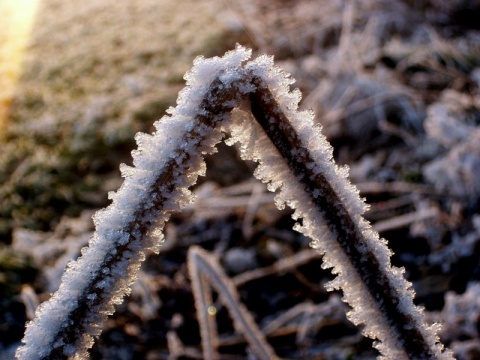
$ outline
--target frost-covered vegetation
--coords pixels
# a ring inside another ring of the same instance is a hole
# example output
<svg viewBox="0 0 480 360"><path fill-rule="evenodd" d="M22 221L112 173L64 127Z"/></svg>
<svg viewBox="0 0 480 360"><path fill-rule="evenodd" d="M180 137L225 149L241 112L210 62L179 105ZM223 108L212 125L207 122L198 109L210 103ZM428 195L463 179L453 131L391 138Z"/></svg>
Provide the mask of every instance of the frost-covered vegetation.
<svg viewBox="0 0 480 360"><path fill-rule="evenodd" d="M86 358L95 338L100 335L102 324L129 291L147 251L158 252L163 239L163 229L172 212L180 210L195 199L189 189L206 170L202 155L214 153L225 129L231 136L228 144L241 143L241 158L259 163L254 175L268 185L270 192L279 191L274 201L280 210L287 204L293 209L294 228L310 238L312 247L323 256L323 268L331 268L336 278L325 287L330 290L343 290L345 301L353 308L347 315L353 323L364 326L363 334L379 341L375 344L385 358L408 359L452 359L451 354L437 340L438 324L426 326L423 311L413 304L413 290L403 277L404 270L390 267L391 252L363 218L366 208L357 191L347 180L348 170L333 163L333 150L313 121L314 114L310 111L297 112L301 95L299 91L290 91L289 85L294 81L279 68L274 66L272 58L264 55L245 64L252 52L238 45L236 50L227 52L222 58L197 58L192 69L185 76L188 85L179 94L176 107L167 109L168 114L155 123L156 131L151 135L139 132L135 137L139 148L133 151L133 167L122 164L120 168L124 182L118 191L109 193L112 204L94 214L95 232L77 261L68 264L58 291L37 309L35 317L27 326L23 345L17 352L18 359ZM235 320L236 328L246 327L254 330L242 332L261 360L276 358L273 349L267 344L250 315L237 301L231 301L226 293L235 294L235 289L217 285L227 283L222 271L208 266L207 255L189 257L190 267L195 269L195 263L205 264L204 269ZM190 271L194 281L195 297L209 299L196 303L199 320L209 315L207 311L212 301L195 277L202 266L198 265L198 270ZM201 321L204 354L207 359L219 358L216 349L204 352L215 341L212 328ZM242 314L236 314L236 309L243 309ZM239 110L243 104L247 112Z"/></svg>
<svg viewBox="0 0 480 360"><path fill-rule="evenodd" d="M477 174L478 162L479 75L480 58L478 24L474 21L478 6L475 1L425 2L421 6L410 1L373 1L343 2L289 1L230 4L230 10L243 25L256 52L274 54L277 65L292 73L304 95L301 108L313 108L334 148L337 161L351 165L350 177L372 206L366 216L387 240L394 252L393 265L404 266L417 294L416 301L426 307L427 321L445 323L439 335L458 359L478 359L478 278L479 235ZM183 213L175 216L166 228L166 242L159 257L148 258L128 301L118 307L117 314L106 323L103 334L91 352L94 358L149 356L155 358L174 356L200 357L196 316L184 265L186 252L191 244L200 244L218 255L242 298L280 357L375 358L371 344L346 320L336 294L326 294L319 285L331 280L327 272L319 271L320 259L297 252L309 243L304 237L288 230L292 226L289 211L274 212L272 197L259 185L248 180L250 165L239 162L228 148L221 148L221 154L208 158L207 176L195 190L198 200ZM71 176L78 173L55 163L56 139L75 139L75 130L47 140L51 129L31 113L27 117L46 135L19 153L11 140L8 154L19 154L14 166L4 172L8 198L15 200L14 212L2 214L6 245L2 251L2 284L8 287L2 329L18 329L38 302L44 301L58 284L58 277L65 260L76 255L91 235L90 212L77 217L82 209L104 206L106 198L100 194L117 186L118 180L107 183L105 178L115 178L114 162L128 161L129 142L102 156L112 162L107 168L87 168L85 177ZM243 338L237 335L222 304L213 299L218 321L218 350L223 354L235 354L246 357L250 351ZM95 136L100 126L107 135L109 127L95 119L86 140L98 142L98 147L78 148L94 160L111 145ZM21 332L1 336L6 357L17 347ZM20 191L13 186L29 179L49 184L34 191ZM79 203L68 193L77 186L89 200ZM244 35L235 25L229 48ZM20 126L10 140L31 134ZM66 195L60 203L44 189ZM33 267L40 271L37 279L33 279ZM96 189L88 186L90 180L100 185ZM50 158L50 170L41 167ZM82 163L75 158L71 162L77 166ZM75 105L75 97L66 102ZM60 214L67 215L58 223Z"/></svg>

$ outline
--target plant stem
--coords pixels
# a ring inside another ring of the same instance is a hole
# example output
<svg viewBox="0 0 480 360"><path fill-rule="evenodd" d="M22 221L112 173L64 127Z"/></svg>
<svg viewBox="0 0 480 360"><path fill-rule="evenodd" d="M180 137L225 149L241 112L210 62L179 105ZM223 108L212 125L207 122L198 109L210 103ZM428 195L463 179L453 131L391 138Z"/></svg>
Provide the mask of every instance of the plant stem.
<svg viewBox="0 0 480 360"><path fill-rule="evenodd" d="M188 172L181 167L190 160L190 155L179 148L176 155L165 164L150 188L146 190L148 195L138 202L130 205L135 209L132 221L125 223L120 231L109 233L114 235L105 240L110 244L101 262L95 265L96 269L94 275L78 294L76 298L70 301L75 301L75 306L69 306L67 314L61 314L62 318L60 326L55 329L56 333L52 336L48 346L48 351L42 356L36 355L36 359L49 360L65 359L91 346L91 337L100 334L99 325L107 315L113 313L113 300L126 291L122 279L129 279L135 273L144 257L144 249L143 238L151 229L155 218L162 214L167 219L172 210L164 210L165 205L176 190L175 181L179 171L183 172L179 176L187 176ZM205 126L213 131L229 112L235 107L240 96L235 84L225 85L218 76L211 84L199 106L200 111L193 120L204 126L197 126L184 134L182 143L193 145L198 149L194 152L200 156L205 138L211 137L211 133L205 132ZM122 246L118 239L123 234L128 234L128 240ZM112 291L104 291L104 282L109 284L114 283ZM56 298L66 297L61 287ZM86 274L91 269L84 269ZM115 268L115 276L111 274ZM126 260L129 264L124 266ZM91 246L89 250L93 251Z"/></svg>
<svg viewBox="0 0 480 360"><path fill-rule="evenodd" d="M250 93L250 100L251 112L298 180L304 186L305 190L310 196L312 201L325 215L329 228L360 277L390 325L398 335L398 341L402 342L406 353L410 359L436 359L427 342L419 328L418 321L414 317L404 313L400 307L402 294L397 290L383 270L376 256L369 246L365 238L326 178L321 174L316 174L304 165L316 162L302 143L294 128L282 111L268 87L261 78L253 76L252 81L256 88L255 92ZM314 197L314 191L320 195ZM362 252L358 249L368 249Z"/></svg>

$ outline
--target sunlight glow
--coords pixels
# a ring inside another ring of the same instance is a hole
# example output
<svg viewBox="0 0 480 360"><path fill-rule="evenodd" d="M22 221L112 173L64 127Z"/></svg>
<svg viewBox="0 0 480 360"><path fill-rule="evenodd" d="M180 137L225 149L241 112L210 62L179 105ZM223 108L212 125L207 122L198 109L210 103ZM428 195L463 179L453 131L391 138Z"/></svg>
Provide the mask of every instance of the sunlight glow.
<svg viewBox="0 0 480 360"><path fill-rule="evenodd" d="M208 314L212 316L215 316L217 312L217 308L216 310L215 306L209 306L207 310Z"/></svg>
<svg viewBox="0 0 480 360"><path fill-rule="evenodd" d="M36 11L38 7L39 0L0 0L0 102L0 131L7 120L9 107L13 99L15 88L20 75L23 55L27 45L33 25Z"/></svg>

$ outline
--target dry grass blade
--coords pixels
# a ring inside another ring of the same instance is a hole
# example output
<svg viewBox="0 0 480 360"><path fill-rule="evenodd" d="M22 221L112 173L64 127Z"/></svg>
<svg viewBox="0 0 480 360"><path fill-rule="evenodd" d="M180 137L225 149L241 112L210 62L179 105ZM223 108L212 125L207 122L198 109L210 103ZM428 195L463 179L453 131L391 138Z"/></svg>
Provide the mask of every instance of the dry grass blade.
<svg viewBox="0 0 480 360"><path fill-rule="evenodd" d="M410 213L403 215L397 216L384 221L380 221L374 224L373 227L377 232L383 232L401 228L406 227L410 225L415 222L422 221L428 219L433 218L438 216L438 209L434 207L430 207L432 208L423 209Z"/></svg>
<svg viewBox="0 0 480 360"><path fill-rule="evenodd" d="M316 163L310 151L302 142L301 138L277 101L264 79L252 75L252 81L255 85L255 92L250 94L251 112L277 150L281 157L311 200L312 204L325 218L328 230L333 234L337 243L350 263L352 272L356 273L357 279L362 285L361 296L367 299L363 305L357 305L357 309L375 306L381 315L377 315L380 323L389 324L381 331L375 334L376 337L383 337L382 342L387 343L399 358L417 359L436 359L437 355L432 336L425 331L421 312L413 306L413 296L408 289L408 285L398 272L394 276L391 268L386 249L380 250L381 243L377 239L372 241L377 235L367 236L368 232L361 229L361 221L350 214L346 207L346 202L335 189L333 183L321 171L316 173L306 165ZM346 284L343 288L346 294L351 290Z"/></svg>
<svg viewBox="0 0 480 360"><path fill-rule="evenodd" d="M119 303L131 285L145 256L145 251L158 249L160 238L155 235L155 228L162 227L174 209L181 207L184 202L179 198L186 193L181 184L189 186L196 182L195 168L201 171L201 154L211 151L208 147L214 133L221 136L215 128L225 115L235 107L235 97L239 95L236 87L225 87L218 76L206 88L209 98L196 99L201 110L188 120L197 122L189 131L179 132L180 147L173 149L169 159L158 157L151 158L152 136L140 133L136 136L140 147L133 155L137 168L122 167L126 185L115 194L111 205L97 214L94 220L96 224L97 230L88 247L82 250L82 255L75 264L70 263L60 288L49 301L40 306L35 319L28 325L23 342L30 344L18 349L17 356L24 359L66 359L73 356L88 357L87 349L93 345L93 338L101 333L100 325L107 316L114 312L114 304ZM185 144L193 146L194 152L188 155L181 146ZM154 161L159 161L152 174L148 168ZM173 140L175 135L168 134L169 139Z"/></svg>
<svg viewBox="0 0 480 360"><path fill-rule="evenodd" d="M307 249L299 252L290 256L280 259L273 264L267 267L257 269L245 272L233 278L233 283L237 286L241 285L250 281L264 277L270 275L282 273L296 268L302 265L306 264L315 259L321 258L321 255L317 252L311 249Z"/></svg>
<svg viewBox="0 0 480 360"><path fill-rule="evenodd" d="M356 325L365 324L364 334L380 341L377 347L386 358L407 359L450 359L451 355L436 338L436 325L430 328L424 325L422 310L414 305L411 285L403 278L403 270L392 267L390 260L391 252L363 218L366 206L347 178L347 170L336 165L333 160L333 150L319 129L314 127L312 112L297 112L300 93L289 89L291 79L273 64L273 59L263 56L242 66L252 52L239 46L236 51L228 52L224 58L197 59L194 68L186 77L193 85L179 94L179 105L156 125L158 132L153 135L137 133L138 150L133 152L135 167L120 166L125 183L117 193L110 193L113 204L98 213L94 219L97 229L89 247L82 250L82 257L70 266L59 290L48 303L44 304L27 330L23 347L16 353L23 359L62 359L74 356L86 357L95 337L101 333L100 325L129 290L147 250L159 251L162 230L172 211L181 209L192 200L190 188L205 169L202 155L213 152L222 135L221 131L230 130L233 140L241 143L241 157L259 162L255 175L267 183L270 191L281 188L275 199L276 207L283 208L285 203L295 210L293 216L298 222L293 228L312 238L311 245L324 255L324 263L337 277L326 288L343 288L345 301L353 307L348 316ZM260 359L275 359L276 355L258 328L251 314L241 303L235 286L212 256L197 247L192 247L188 255L188 263L201 331L204 358L218 360L218 339L215 320L211 314L212 304L211 288L215 289L231 315L236 329L242 333ZM251 219L261 198L259 191L253 191L245 205L248 211L243 231L248 236ZM251 117L240 118L244 111L238 108L238 115L229 114L247 98ZM63 307L58 316L52 315Z"/></svg>
<svg viewBox="0 0 480 360"><path fill-rule="evenodd" d="M251 314L240 301L238 293L233 283L224 272L214 257L199 247L193 246L189 249L188 258L188 267L192 282L192 288L195 299L195 303L197 311L197 315L200 325L203 349L205 359L219 359L216 349L218 341L214 316L209 313L209 309L212 303L211 300L210 287L214 288L218 293L221 300L227 308L234 322L235 328L243 334L257 356L263 360L278 359L273 350L264 337L262 333L256 324Z"/></svg>

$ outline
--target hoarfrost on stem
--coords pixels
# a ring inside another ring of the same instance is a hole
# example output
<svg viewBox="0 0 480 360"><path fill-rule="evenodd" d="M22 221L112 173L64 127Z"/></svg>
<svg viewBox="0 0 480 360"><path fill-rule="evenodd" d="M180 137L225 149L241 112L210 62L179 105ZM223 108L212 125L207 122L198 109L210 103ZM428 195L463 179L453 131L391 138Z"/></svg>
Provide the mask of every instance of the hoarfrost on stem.
<svg viewBox="0 0 480 360"><path fill-rule="evenodd" d="M161 231L171 212L183 207L194 198L189 189L206 170L202 155L215 152L215 145L222 139L222 130L232 133L228 143L241 142L241 157L259 162L255 176L268 184L270 191L280 190L274 199L279 209L287 205L295 210L293 217L303 221L294 227L312 239L312 246L324 254L324 267L330 267L337 277L328 285L328 289L343 288L344 298L354 309L348 314L353 323L365 325L363 333L380 341L375 345L386 358L403 359L451 359L451 352L444 352L436 336L437 326L426 327L422 311L413 304L413 289L403 276L403 269L393 268L390 263L391 252L363 218L366 205L348 179L348 169L333 163L332 151L319 126L314 126L312 111L297 111L301 95L298 90L289 91L294 80L273 64L273 57L262 56L243 65L250 57L251 51L239 46L221 58L205 59L197 58L191 71L186 74L187 86L179 94L177 107L168 109L168 114L155 124L156 131L153 135L137 134L138 149L132 152L134 167L120 166L125 182L118 192L109 194L112 204L95 215L96 232L78 260L69 265L59 290L49 301L40 307L33 322L29 323L24 340L25 344L16 354L21 359L65 358L69 357L84 358L100 330L100 324L128 292L147 250L158 251L162 240Z"/></svg>
<svg viewBox="0 0 480 360"><path fill-rule="evenodd" d="M240 142L243 159L256 160L259 164L254 175L268 184L270 190L280 190L276 197L276 204L281 209L285 203L295 210L293 217L302 220L302 225L298 224L294 228L312 238L312 246L324 254L324 267L331 267L337 278L328 285L329 289L340 288L344 290L344 300L353 307L348 316L356 324L365 325L364 334L380 341L375 345L386 358L405 359L417 358L426 359L451 359L451 352L443 352L443 345L437 343L437 326L425 327L422 310L413 304L413 291L410 284L403 278L403 269L393 268L390 263L391 252L386 244L363 218L366 205L348 179L348 169L333 164L332 149L318 127L313 126L313 113L297 111L300 94L296 91L288 91L292 80L272 63L274 59L264 56L246 64L245 68L255 86L255 91L249 94L250 109L256 122L249 113L235 112L228 129L232 134L229 143Z"/></svg>
<svg viewBox="0 0 480 360"><path fill-rule="evenodd" d="M118 192L108 194L113 203L105 209L98 211L94 217L96 232L78 260L69 264L59 289L50 299L38 308L35 319L28 324L23 341L25 345L19 348L16 355L19 359L74 358L88 358L87 349L93 345L93 338L101 333L100 325L105 318L114 311L114 304L119 304L126 295L148 250L158 252L163 237L160 231L172 212L192 201L192 195L188 189L205 170L202 154L213 152L222 135L216 126L236 104L234 83L242 76L240 66L250 55L251 51L243 48L225 54L223 58L204 59L200 57L195 60L193 68L185 76L188 85L179 93L176 108L169 109L168 114L155 124L156 131L153 135L137 134L138 149L132 152L134 167L121 166L121 172L125 180Z"/></svg>

